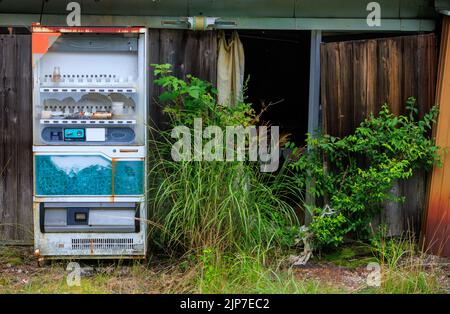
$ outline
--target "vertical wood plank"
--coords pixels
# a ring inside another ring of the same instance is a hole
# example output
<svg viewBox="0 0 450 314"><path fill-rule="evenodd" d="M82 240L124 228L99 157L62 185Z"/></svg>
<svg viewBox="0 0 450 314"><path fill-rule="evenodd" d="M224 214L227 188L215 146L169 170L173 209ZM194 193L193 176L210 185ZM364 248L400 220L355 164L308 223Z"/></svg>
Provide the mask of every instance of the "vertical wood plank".
<svg viewBox="0 0 450 314"><path fill-rule="evenodd" d="M19 98L17 105L18 116L16 132L17 158L17 169L16 173L17 177L17 214L16 218L17 230L17 239L22 240L33 239L32 228L32 203L33 183L31 174L33 173L32 146L32 105L31 107L32 99L31 40L31 36L17 36L18 43L17 56L18 63L16 67L17 73L16 85Z"/></svg>
<svg viewBox="0 0 450 314"><path fill-rule="evenodd" d="M217 58L217 32L213 31L203 32L197 32L182 30L173 30L163 29L161 30L153 29L149 31L149 44L150 64L163 64L167 63L172 65L173 74L178 77L184 78L189 74L208 81L214 85L216 84ZM166 120L159 103L158 98L162 91L160 87L154 84L154 77L152 72L150 75L150 102L149 107L150 119L154 128L163 129L167 128Z"/></svg>
<svg viewBox="0 0 450 314"><path fill-rule="evenodd" d="M374 40L370 40L366 42L367 56L368 63L367 64L367 72L362 75L367 75L367 83L366 88L367 96L366 103L361 104L359 105L365 107L366 116L362 118L367 117L371 113L376 113L377 109L379 108L380 104L378 100L378 91L377 87L378 81L378 65L377 42ZM353 128L357 126L354 124ZM361 121L356 122L360 123Z"/></svg>
<svg viewBox="0 0 450 314"><path fill-rule="evenodd" d="M354 118L353 110L354 106L350 106L353 100L353 95L352 89L339 89L340 98L339 105L340 110L339 123L340 134L349 134L352 130L353 116ZM340 77L340 85L351 84L353 77L353 69L352 65L353 61L353 54L352 47L351 43L339 43L339 63L341 70L339 71Z"/></svg>
<svg viewBox="0 0 450 314"><path fill-rule="evenodd" d="M4 140L3 147L5 150L5 159L7 163L3 173L5 180L4 193L1 197L3 197L4 203L3 215L2 219L4 226L4 236L8 239L17 239L16 224L16 212L18 187L17 184L17 143L15 139L16 124L18 117L17 106L16 73L17 60L16 56L17 52L17 41L15 36L8 36L5 41L6 47L4 57L7 61L3 64L5 70L2 79L4 82L4 89L3 98L4 96L3 109L5 112L4 129L2 130L4 134L3 138Z"/></svg>
<svg viewBox="0 0 450 314"><path fill-rule="evenodd" d="M150 65L160 63L160 30L156 29L150 29L148 34L149 38L149 64L150 68L149 75L149 84L148 88L149 98L148 110L149 116L150 134L150 138L155 137L157 133L156 130L163 128L163 124L164 126L162 111L158 103L158 98L162 90L154 83L155 77L154 72L154 68Z"/></svg>
<svg viewBox="0 0 450 314"><path fill-rule="evenodd" d="M322 43L320 46L320 61L321 65L320 70L320 96L321 100L320 101L322 108L322 129L324 133L329 133L328 116L329 112L328 103L328 96L330 92L329 88L330 84L327 84L327 80L329 79L328 58L327 54L328 50L326 45Z"/></svg>
<svg viewBox="0 0 450 314"><path fill-rule="evenodd" d="M404 102L402 98L401 91L402 74L404 71L402 64L400 61L402 58L402 45L400 40L387 40L386 42L387 46L385 48L387 51L388 56L386 62L387 70L386 68L387 77L389 80L389 84L387 87L387 98L386 100L390 107L393 113L400 114L404 106Z"/></svg>
<svg viewBox="0 0 450 314"><path fill-rule="evenodd" d="M27 240L32 238L31 228L32 224L32 167L31 138L32 134L31 119L31 39L29 35L1 35L0 40L0 175L0 240Z"/></svg>
<svg viewBox="0 0 450 314"><path fill-rule="evenodd" d="M365 74L368 70L367 68L368 66L367 49L365 49L365 45L361 41L357 41L352 43L353 57L353 74L355 78L357 77L361 79L352 79L353 97L352 101L353 111L353 123L355 124L363 119L367 115L365 106L361 105L367 103L367 90L368 78Z"/></svg>
<svg viewBox="0 0 450 314"><path fill-rule="evenodd" d="M6 176L6 168L8 167L9 159L6 154L7 153L5 145L6 144L5 135L6 123L5 96L6 93L5 88L5 74L6 70L5 63L5 54L6 48L9 43L5 36L0 36L0 147L3 149L0 149L0 240L7 238L6 234L6 227L3 222L5 218L5 207L6 209L4 194L5 196Z"/></svg>
<svg viewBox="0 0 450 314"><path fill-rule="evenodd" d="M340 70L338 59L339 51L338 45L335 43L331 44L327 44L327 54L328 72L322 79L326 81L327 89L326 87L327 92L326 96L328 100L327 101L327 131L331 134L339 134L338 121L340 120L335 118L340 116L340 100L339 95L340 85L339 78L338 74Z"/></svg>

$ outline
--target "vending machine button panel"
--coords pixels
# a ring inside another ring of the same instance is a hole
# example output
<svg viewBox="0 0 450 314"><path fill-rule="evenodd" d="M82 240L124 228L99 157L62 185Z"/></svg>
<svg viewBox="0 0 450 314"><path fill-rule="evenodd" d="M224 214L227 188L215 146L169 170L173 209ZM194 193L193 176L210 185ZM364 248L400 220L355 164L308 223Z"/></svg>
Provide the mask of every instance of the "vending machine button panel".
<svg viewBox="0 0 450 314"><path fill-rule="evenodd" d="M86 138L85 134L85 130L81 128L73 128L68 129L64 129L64 141L84 141Z"/></svg>

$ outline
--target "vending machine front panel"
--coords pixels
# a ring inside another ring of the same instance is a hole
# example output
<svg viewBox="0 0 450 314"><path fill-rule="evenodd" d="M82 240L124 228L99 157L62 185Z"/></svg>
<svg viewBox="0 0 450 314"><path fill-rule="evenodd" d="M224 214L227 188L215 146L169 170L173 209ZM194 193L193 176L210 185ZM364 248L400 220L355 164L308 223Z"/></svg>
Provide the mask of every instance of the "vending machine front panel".
<svg viewBox="0 0 450 314"><path fill-rule="evenodd" d="M47 27L39 25L32 28L33 80L33 150L34 184L33 206L35 253L39 260L54 258L145 258L147 234L147 208L145 199L146 183L147 134L148 74L149 67L147 29L139 27L72 27Z"/></svg>

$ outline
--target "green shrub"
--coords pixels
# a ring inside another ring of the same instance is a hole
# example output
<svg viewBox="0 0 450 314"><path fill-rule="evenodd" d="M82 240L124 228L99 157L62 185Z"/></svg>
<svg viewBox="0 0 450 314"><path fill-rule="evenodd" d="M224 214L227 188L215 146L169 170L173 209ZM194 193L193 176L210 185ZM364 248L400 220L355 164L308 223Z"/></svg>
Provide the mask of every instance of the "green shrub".
<svg viewBox="0 0 450 314"><path fill-rule="evenodd" d="M373 115L360 124L354 133L341 139L329 135L309 136L307 141L310 148L298 156L300 151L291 145L294 151L294 160L290 166L297 172L298 185L302 188L306 188L308 183L309 193L322 200L325 206L309 208L313 217L312 222L309 227L314 236L316 246L339 246L348 235L364 240L370 233L369 224L380 211L385 200L402 201L389 193L396 181L410 178L416 169L430 169L439 159L438 148L428 136L438 111L435 107L420 120L414 119L417 112L414 98L410 98L407 104L408 116L396 116L389 111L387 105L383 106L377 117Z"/></svg>

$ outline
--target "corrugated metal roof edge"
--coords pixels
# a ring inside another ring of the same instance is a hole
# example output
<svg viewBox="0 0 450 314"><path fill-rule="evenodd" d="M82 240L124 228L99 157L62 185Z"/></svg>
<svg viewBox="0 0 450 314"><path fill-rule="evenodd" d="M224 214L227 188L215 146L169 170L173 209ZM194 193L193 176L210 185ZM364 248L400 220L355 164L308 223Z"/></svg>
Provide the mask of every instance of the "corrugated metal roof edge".
<svg viewBox="0 0 450 314"><path fill-rule="evenodd" d="M436 21L432 19L383 19L380 26L369 26L366 19L338 19L316 18L253 18L231 17L224 17L220 19L224 24L217 23L213 29L255 29L278 30L313 30L336 31L403 31L407 32L424 31L432 31L435 29ZM81 26L97 27L120 26L139 26L153 28L189 29L189 26L184 19L177 17L158 17L124 16L120 17L114 16L105 16L83 16ZM16 26L29 28L31 24L39 20L39 15L27 14L13 16L6 14L0 14L0 26ZM47 26L66 26L66 17L62 15L47 15L42 18L41 24Z"/></svg>

